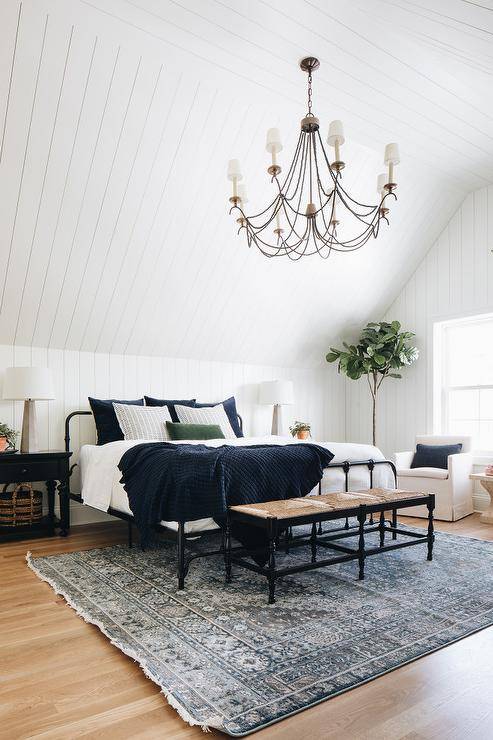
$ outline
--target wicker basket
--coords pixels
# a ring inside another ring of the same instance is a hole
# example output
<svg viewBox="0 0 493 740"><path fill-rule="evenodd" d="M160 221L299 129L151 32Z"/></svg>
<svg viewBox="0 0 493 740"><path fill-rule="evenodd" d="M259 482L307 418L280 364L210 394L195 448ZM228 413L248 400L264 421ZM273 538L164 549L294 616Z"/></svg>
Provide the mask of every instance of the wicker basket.
<svg viewBox="0 0 493 740"><path fill-rule="evenodd" d="M7 490L8 484L4 486L3 490L0 494L0 527L15 527L28 526L40 521L42 518L42 491L33 490L31 483L18 483L12 491Z"/></svg>

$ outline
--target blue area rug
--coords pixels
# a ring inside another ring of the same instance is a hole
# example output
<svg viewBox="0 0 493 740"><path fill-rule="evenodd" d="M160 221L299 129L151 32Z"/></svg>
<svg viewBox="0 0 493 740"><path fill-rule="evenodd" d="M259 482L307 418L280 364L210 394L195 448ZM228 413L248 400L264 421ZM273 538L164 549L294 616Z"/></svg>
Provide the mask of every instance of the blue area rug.
<svg viewBox="0 0 493 740"><path fill-rule="evenodd" d="M266 579L235 567L231 585L225 586L222 560L217 556L192 562L184 591L176 591L174 546L167 544L145 552L122 545L28 560L31 568L54 587L83 618L99 627L121 651L138 661L147 676L159 685L171 705L189 722L205 729L214 727L234 736L245 735L327 699L493 624L493 543L437 533L433 563L426 562L426 546L417 546L367 558L365 582L357 581L357 561L288 577L277 582L275 605L266 605ZM301 548L287 556L279 555L279 563L308 558L307 548Z"/></svg>

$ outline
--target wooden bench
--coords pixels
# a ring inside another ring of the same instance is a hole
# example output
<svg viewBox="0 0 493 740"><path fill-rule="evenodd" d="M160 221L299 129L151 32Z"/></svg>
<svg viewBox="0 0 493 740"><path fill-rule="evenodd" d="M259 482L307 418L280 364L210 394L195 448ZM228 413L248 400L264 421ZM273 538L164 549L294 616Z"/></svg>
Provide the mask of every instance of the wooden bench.
<svg viewBox="0 0 493 740"><path fill-rule="evenodd" d="M427 543L427 559L432 560L434 536L433 517L435 498L433 494L387 489L373 488L365 491L344 492L229 507L225 527L225 542L224 553L227 584L231 581L233 563L265 576L269 585L269 603L275 603L275 580L280 577L357 559L359 563L359 579L364 579L365 560L368 556L423 543ZM231 528L236 522L261 528L266 534L266 553L267 565L263 567L246 558L246 550L232 550ZM289 543L289 547L310 546L310 561L281 568L276 567L276 548L281 534L299 525L311 525L311 532L293 536ZM397 509L426 505L429 511L427 532L422 534L399 528L397 524ZM340 528L323 531L321 523L346 518L346 525ZM379 547L366 547L365 534L379 531ZM319 548L332 550L340 554L328 558L318 559ZM357 547L352 548L338 541L357 536ZM348 527L347 520L355 516L358 523L356 527ZM393 541L389 544L385 543L385 533L391 533ZM392 513L391 523L387 522L384 514L387 510ZM379 514L378 523L374 524L373 514ZM407 539L395 542L398 534Z"/></svg>

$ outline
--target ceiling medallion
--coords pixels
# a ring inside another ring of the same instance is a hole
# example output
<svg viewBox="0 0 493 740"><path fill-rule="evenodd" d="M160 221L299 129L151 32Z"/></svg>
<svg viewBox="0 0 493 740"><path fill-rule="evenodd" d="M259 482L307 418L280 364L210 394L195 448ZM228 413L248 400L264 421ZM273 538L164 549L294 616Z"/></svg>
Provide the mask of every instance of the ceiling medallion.
<svg viewBox="0 0 493 740"><path fill-rule="evenodd" d="M342 174L345 164L341 157L341 148L345 140L342 122L337 120L330 123L326 143L335 150L332 163L320 135L319 120L312 112L312 74L321 64L315 57L306 57L300 63L300 68L308 74L308 98L307 113L301 121L301 129L292 162L284 179L280 178L282 170L277 157L282 148L279 130L273 127L267 131L266 149L273 159L267 170L277 190L276 198L257 215L245 215L245 205L248 201L244 185L238 183L243 179L238 159L230 160L227 175L233 186L230 214L235 210L238 215L239 233L245 229L248 246L256 245L265 257L286 256L294 260L317 253L326 260L332 251L349 252L359 249L372 237L377 238L382 219L388 224L389 199L396 199L394 167L400 162L398 144L392 143L385 147L384 163L388 168L387 172L378 176L376 189L381 199L377 205L365 205L354 199L342 186ZM356 233L349 238L337 237L343 228Z"/></svg>

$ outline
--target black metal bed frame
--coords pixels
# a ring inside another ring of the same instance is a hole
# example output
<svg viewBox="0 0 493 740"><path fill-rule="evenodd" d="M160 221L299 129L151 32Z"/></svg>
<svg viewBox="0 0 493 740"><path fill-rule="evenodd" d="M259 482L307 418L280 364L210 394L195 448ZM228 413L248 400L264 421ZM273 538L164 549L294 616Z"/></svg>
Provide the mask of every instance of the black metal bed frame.
<svg viewBox="0 0 493 740"><path fill-rule="evenodd" d="M225 546L223 529L220 547L213 550L195 551L186 555L186 546L187 540L194 540L206 535L218 534L219 529L209 529L198 532L185 532L186 521L179 521L177 532L156 523L156 530L177 543L177 569L178 591L184 588L185 579L192 561L199 558L214 555L223 555ZM397 472L394 463L389 460L377 460L369 459L357 461L346 461L339 463L329 463L328 468L342 468L345 477L344 490L349 492L349 476L351 468L364 466L368 467L370 483L369 488L373 488L373 472L376 465L389 465L392 471L397 488ZM67 536L70 531L70 500L84 504L81 494L72 492L70 486L70 478L74 469L79 463L71 465L68 483L64 492L60 494L60 519L61 523L60 536ZM128 545L130 549L133 545L132 526L134 522L134 516L109 507L107 514L127 522L128 528ZM92 412L88 410L79 410L70 413L65 420L65 451L70 452L70 421L77 416L92 416ZM295 542L299 538L293 535L291 526L286 533L285 548L289 552L290 543ZM359 524L351 525L347 517L344 526L337 529L331 529L331 533L358 528ZM392 513L392 526L395 530L398 523L395 509ZM243 430L242 417L238 414L239 427ZM374 524L372 512L368 521L370 527ZM319 535L323 534L321 521L318 530ZM318 487L318 494L321 495L321 481ZM231 550L244 550L241 546ZM392 538L396 539L396 533L392 532Z"/></svg>

